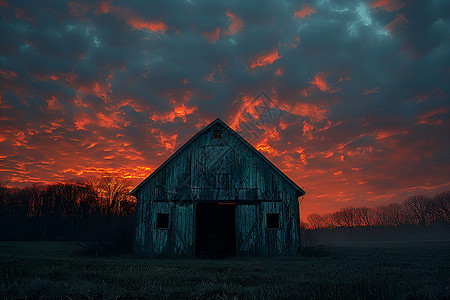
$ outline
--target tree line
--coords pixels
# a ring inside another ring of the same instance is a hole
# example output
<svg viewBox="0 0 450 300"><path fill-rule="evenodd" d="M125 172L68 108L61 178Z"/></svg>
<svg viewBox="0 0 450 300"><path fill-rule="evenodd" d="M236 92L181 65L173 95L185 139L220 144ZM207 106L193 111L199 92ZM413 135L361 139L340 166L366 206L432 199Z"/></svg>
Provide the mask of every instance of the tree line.
<svg viewBox="0 0 450 300"><path fill-rule="evenodd" d="M136 198L129 195L132 185L131 179L126 178L117 173L105 173L100 176L76 179L65 182L46 185L35 185L23 188L8 188L5 184L0 184L0 239L73 239L82 238L91 235L94 240L95 234L100 235L106 231L98 228L110 227L111 222L125 219L134 215Z"/></svg>
<svg viewBox="0 0 450 300"><path fill-rule="evenodd" d="M339 227L350 227L371 226L375 227L388 226L396 226L406 224L413 224L421 226L425 226L435 222L444 222L450 225L450 191L446 191L438 194L433 197L429 197L422 195L411 196L401 203L396 203L380 206L374 208L360 207L344 207L337 211L323 215L317 214L311 214L307 216L307 224L302 224L309 229L327 229Z"/></svg>

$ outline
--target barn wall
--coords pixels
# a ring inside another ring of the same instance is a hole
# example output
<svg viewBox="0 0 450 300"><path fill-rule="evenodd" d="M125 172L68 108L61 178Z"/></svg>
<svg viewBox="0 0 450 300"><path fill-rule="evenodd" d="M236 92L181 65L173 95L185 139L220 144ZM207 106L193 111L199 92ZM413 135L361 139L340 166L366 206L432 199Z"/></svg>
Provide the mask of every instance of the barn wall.
<svg viewBox="0 0 450 300"><path fill-rule="evenodd" d="M298 244L298 229L299 223L297 193L296 189L262 159L245 145L238 137L223 128L221 124L217 123L199 137L169 162L144 185L138 191L136 239L134 247L136 253L151 256L193 254L195 249L195 207L192 203L196 201L232 201L236 203L236 242L238 255L287 255L296 253ZM266 213L280 213L280 230L266 230ZM155 230L156 215L159 212L169 213L169 230ZM213 131L220 128L222 135L220 139L214 139ZM251 204L244 201L261 201Z"/></svg>

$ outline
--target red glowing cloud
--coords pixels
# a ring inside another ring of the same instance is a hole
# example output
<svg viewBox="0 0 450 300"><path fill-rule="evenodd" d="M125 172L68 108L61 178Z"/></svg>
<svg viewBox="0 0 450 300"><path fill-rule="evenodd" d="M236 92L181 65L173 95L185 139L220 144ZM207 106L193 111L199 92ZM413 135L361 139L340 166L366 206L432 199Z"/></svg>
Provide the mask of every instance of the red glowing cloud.
<svg viewBox="0 0 450 300"><path fill-rule="evenodd" d="M277 49L274 49L274 50L268 53L262 54L257 56L253 59L252 60L250 64L250 68L254 69L257 68L262 67L273 64L273 62L283 57L279 54Z"/></svg>
<svg viewBox="0 0 450 300"><path fill-rule="evenodd" d="M275 76L281 77L283 74L283 69L281 68L277 68L276 73L275 71Z"/></svg>
<svg viewBox="0 0 450 300"><path fill-rule="evenodd" d="M219 38L220 31L220 27L217 27L216 29L210 32L204 32L203 35L204 37L209 43L214 44Z"/></svg>
<svg viewBox="0 0 450 300"><path fill-rule="evenodd" d="M109 11L113 9L112 5L111 4L113 0L106 0L101 2L96 12L97 14L101 13L105 14L109 12Z"/></svg>
<svg viewBox="0 0 450 300"><path fill-rule="evenodd" d="M228 30L224 32L224 35L236 35L244 26L242 19L241 19L234 13L229 10L227 12L226 10L226 15L229 19L231 22L231 23L228 28Z"/></svg>
<svg viewBox="0 0 450 300"><path fill-rule="evenodd" d="M327 73L328 72L320 72L316 74L314 78L311 82L312 85L318 88L323 92L328 92L331 90L326 81Z"/></svg>
<svg viewBox="0 0 450 300"><path fill-rule="evenodd" d="M396 17L391 23L387 24L384 28L393 34L397 35L401 33L407 26L409 22L405 16L405 14L400 14L396 16Z"/></svg>
<svg viewBox="0 0 450 300"><path fill-rule="evenodd" d="M449 112L449 108L445 107L441 107L441 108L434 109L430 111L426 112L423 113L418 116L418 119L417 124L430 125L439 125L443 123L442 117L447 113Z"/></svg>
<svg viewBox="0 0 450 300"><path fill-rule="evenodd" d="M1 76L8 79L13 79L17 77L17 74L15 72L11 71L6 71L2 69L0 69L0 76Z"/></svg>
<svg viewBox="0 0 450 300"><path fill-rule="evenodd" d="M167 29L167 27L164 23L156 21L151 22L138 18L132 18L127 21L128 24L134 28L139 30L143 30L145 29L154 32L160 32L164 33Z"/></svg>
<svg viewBox="0 0 450 300"><path fill-rule="evenodd" d="M183 103L179 105L175 104L172 111L162 114L154 114L149 117L151 120L156 121L163 123L172 122L177 118L181 118L182 119L186 122L186 117L191 114L195 112L197 109L196 107L189 107Z"/></svg>
<svg viewBox="0 0 450 300"><path fill-rule="evenodd" d="M165 33L167 29L167 25L159 20L147 20L141 17L132 9L118 6L112 6L112 0L106 0L98 4L85 3L81 3L70 1L68 4L72 15L83 18L85 14L89 11L93 9L96 15L103 14L109 14L117 16L120 19L124 20L128 25L137 30L147 30L152 32Z"/></svg>
<svg viewBox="0 0 450 300"><path fill-rule="evenodd" d="M313 14L317 13L317 12L312 6L304 4L301 9L301 10L295 12L294 14L294 18L299 18L304 19L308 16L310 16Z"/></svg>
<svg viewBox="0 0 450 300"><path fill-rule="evenodd" d="M403 0L375 0L370 3L371 7L375 9L380 9L388 12L392 12L400 9L404 7L407 1Z"/></svg>

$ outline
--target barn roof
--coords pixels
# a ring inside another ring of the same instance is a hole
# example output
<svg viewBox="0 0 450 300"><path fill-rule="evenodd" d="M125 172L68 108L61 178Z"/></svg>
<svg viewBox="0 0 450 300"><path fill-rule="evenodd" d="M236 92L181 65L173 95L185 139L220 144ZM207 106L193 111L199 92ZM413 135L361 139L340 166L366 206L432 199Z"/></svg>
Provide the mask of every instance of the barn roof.
<svg viewBox="0 0 450 300"><path fill-rule="evenodd" d="M242 137L235 131L228 126L228 125L218 118L198 132L188 141L180 148L173 154L151 174L130 192L131 195L133 195L154 176L162 169L172 160L191 144L200 136L210 128L219 122L223 127L234 135L253 151L257 155L271 167L274 171L280 175L297 190L298 197L304 195L305 191L301 188L293 181L286 175L281 171L263 155Z"/></svg>

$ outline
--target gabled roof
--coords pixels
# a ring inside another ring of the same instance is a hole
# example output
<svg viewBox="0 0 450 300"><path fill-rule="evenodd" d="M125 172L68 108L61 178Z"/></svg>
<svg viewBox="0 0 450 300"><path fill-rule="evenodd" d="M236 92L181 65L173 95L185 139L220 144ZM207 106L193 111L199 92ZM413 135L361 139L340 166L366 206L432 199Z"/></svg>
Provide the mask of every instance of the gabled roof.
<svg viewBox="0 0 450 300"><path fill-rule="evenodd" d="M281 171L263 155L242 137L235 131L228 126L228 125L218 118L212 122L204 128L198 132L188 141L174 153L162 164L151 174L130 192L131 195L133 195L154 176L162 169L180 153L191 144L200 136L210 128L218 123L244 143L248 147L257 155L269 165L274 171L280 175L287 181L296 189L298 193L298 197L304 195L305 191L301 188L286 175Z"/></svg>

